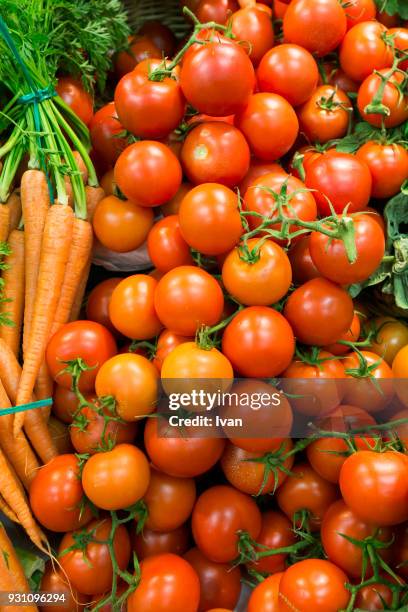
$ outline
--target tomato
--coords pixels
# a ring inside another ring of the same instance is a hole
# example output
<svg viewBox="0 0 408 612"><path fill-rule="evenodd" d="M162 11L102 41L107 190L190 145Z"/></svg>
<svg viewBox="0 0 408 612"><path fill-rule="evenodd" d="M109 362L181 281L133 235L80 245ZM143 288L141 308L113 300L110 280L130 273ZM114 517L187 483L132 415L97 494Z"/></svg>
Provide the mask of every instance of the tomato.
<svg viewBox="0 0 408 612"><path fill-rule="evenodd" d="M181 184L182 172L180 164L177 158L169 148L159 142L144 140L130 145L120 155L115 165L114 172L115 181L123 194L129 199L144 207L157 206L166 202L176 194Z"/></svg>
<svg viewBox="0 0 408 612"><path fill-rule="evenodd" d="M320 85L307 101L299 110L298 114L300 125L300 129L309 141L314 142L325 143L330 140L343 137L347 132L352 110L351 102L345 92L333 85Z"/></svg>
<svg viewBox="0 0 408 612"><path fill-rule="evenodd" d="M61 570L53 565L50 561L46 563L45 572L42 577L40 587L41 590L51 594L58 593L60 597L53 605L54 612L78 612L83 611L88 601L88 597L80 593L68 583ZM48 606L40 606L39 607L40 612L47 612Z"/></svg>
<svg viewBox="0 0 408 612"><path fill-rule="evenodd" d="M314 58L306 49L294 44L280 44L268 51L263 57L259 65L257 72L258 85L261 92L268 92L278 94L285 98L292 106L297 106L307 101L313 93L316 88L319 76L317 64Z"/></svg>
<svg viewBox="0 0 408 612"><path fill-rule="evenodd" d="M323 153L315 148L313 145L304 145L295 152L289 165L289 169L291 173L298 178L302 177L301 171L302 169L305 176L309 166L314 160L319 158Z"/></svg>
<svg viewBox="0 0 408 612"><path fill-rule="evenodd" d="M229 294L241 303L245 305L266 306L277 302L286 295L291 284L292 274L290 262L285 252L281 247L270 240L266 240L262 243L257 237L247 241L246 246L248 250L246 255L239 246L232 250L225 260L222 269L222 281Z"/></svg>
<svg viewBox="0 0 408 612"><path fill-rule="evenodd" d="M387 69L383 69L367 77L360 86L357 99L357 107L363 119L375 127L381 127L382 123L387 128L395 127L408 120L408 97L405 93L401 95L399 87L404 83L405 76L399 72L389 76L392 73ZM370 105L374 104L382 82L382 77L386 77L387 81L380 102L385 108L386 114L382 114L370 110Z"/></svg>
<svg viewBox="0 0 408 612"><path fill-rule="evenodd" d="M148 234L147 246L150 259L157 269L164 273L181 265L189 265L194 263L191 255L189 246L181 235L179 219L178 215L170 215L158 220Z"/></svg>
<svg viewBox="0 0 408 612"><path fill-rule="evenodd" d="M276 20L281 19L279 20L283 20L283 18L287 10L287 4L286 0L273 0L273 14Z"/></svg>
<svg viewBox="0 0 408 612"><path fill-rule="evenodd" d="M322 416L329 413L340 404L343 392L340 378L344 378L344 369L342 362L326 351L319 351L316 364L303 361L299 358L295 358L286 370L282 373L284 390L289 395L292 408L296 411L307 415Z"/></svg>
<svg viewBox="0 0 408 612"><path fill-rule="evenodd" d="M158 49L163 52L164 57L171 57L176 48L177 40L171 29L167 25L155 20L150 20L145 22L139 31L139 34L145 35L151 39Z"/></svg>
<svg viewBox="0 0 408 612"><path fill-rule="evenodd" d="M390 28L387 35L393 36L394 43L396 50L402 52L400 55L403 57L403 53L407 54L408 50L408 30L407 23L405 27L400 27ZM408 67L408 59L405 59L398 64L399 69L407 71Z"/></svg>
<svg viewBox="0 0 408 612"><path fill-rule="evenodd" d="M96 236L103 246L115 252L123 253L135 250L143 244L154 221L154 215L152 209L140 206L129 200L123 200L113 195L111 195L102 199L98 204L94 213L93 220L93 228Z"/></svg>
<svg viewBox="0 0 408 612"><path fill-rule="evenodd" d="M225 329L222 340L222 351L230 361L234 369L240 374L247 377L269 378L281 374L289 364L294 354L295 343L292 329L285 318L273 308L252 306L244 309L237 314Z"/></svg>
<svg viewBox="0 0 408 612"><path fill-rule="evenodd" d="M360 520L351 509L347 507L343 500L339 500L329 508L324 517L321 528L322 545L329 560L345 571L349 577L359 579L363 574L363 550L345 537L361 541L373 536L386 543L391 541L393 535L390 528L380 528ZM378 549L378 553L385 561L390 562L392 552L390 548ZM369 561L364 575L371 576L373 572Z"/></svg>
<svg viewBox="0 0 408 612"><path fill-rule="evenodd" d="M95 387L98 397L113 396L116 402L116 409L119 416L126 421L136 420L154 411L158 390L158 374L154 365L143 356L130 353L124 353L116 356L106 362L100 370L96 379Z"/></svg>
<svg viewBox="0 0 408 612"><path fill-rule="evenodd" d="M345 9L347 20L347 29L351 29L357 23L369 21L374 19L376 15L376 5L374 0L352 0L346 5Z"/></svg>
<svg viewBox="0 0 408 612"><path fill-rule="evenodd" d="M321 216L328 216L332 214L329 205L330 201L336 213L342 213L346 206L349 213L360 211L367 207L371 193L372 180L370 171L366 163L354 155L348 153L330 152L329 154L321 155L308 166L306 174L306 186L314 191L314 196Z"/></svg>
<svg viewBox="0 0 408 612"><path fill-rule="evenodd" d="M108 165L113 165L122 151L126 147L127 143L126 139L120 136L124 129L118 118L114 102L110 102L98 110L93 116L89 125L90 135L93 148L102 158Z"/></svg>
<svg viewBox="0 0 408 612"><path fill-rule="evenodd" d="M79 409L79 401L75 392L70 389L68 389L57 384L54 387L52 411L59 420L65 423L69 424L72 422L74 415ZM97 397L90 393L84 393L85 398L87 401L91 401Z"/></svg>
<svg viewBox="0 0 408 612"><path fill-rule="evenodd" d="M222 454L225 444L225 440L220 438L188 437L188 428L184 428L181 433L179 428L167 426L165 428L165 437L160 430L157 419L153 418L146 421L144 436L146 450L154 466L163 472L172 476L184 478L191 478L206 472L217 463Z"/></svg>
<svg viewBox="0 0 408 612"><path fill-rule="evenodd" d="M322 66L323 73L325 77L326 82L338 88L347 93L357 92L360 84L354 81L340 68L334 64L326 62ZM318 83L324 84L323 79Z"/></svg>
<svg viewBox="0 0 408 612"><path fill-rule="evenodd" d="M378 198L389 198L397 194L400 190L402 185L408 178L408 152L402 145L396 144L383 144L372 141L368 141L357 151L356 155L368 165L372 178L372 196Z"/></svg>
<svg viewBox="0 0 408 612"><path fill-rule="evenodd" d="M390 587L381 583L373 583L359 589L355 602L355 605L360 609L368 611L385 610L383 609L391 608L393 599L393 593ZM386 577L388 578L388 573Z"/></svg>
<svg viewBox="0 0 408 612"><path fill-rule="evenodd" d="M146 59L137 65L135 69L122 77L115 89L115 104L120 122L131 133L141 138L163 138L178 127L183 117L185 109L185 101L178 81L171 76L167 76L162 80L149 80L150 73L162 67L162 60Z"/></svg>
<svg viewBox="0 0 408 612"><path fill-rule="evenodd" d="M122 423L121 421L113 420L105 421L104 416L100 414L93 408L89 406L84 406L79 412L70 428L70 438L73 446L77 453L84 454L86 453L93 454L105 448L110 444L132 443L136 435L136 423ZM105 408L104 412L106 416L115 416L115 413Z"/></svg>
<svg viewBox="0 0 408 612"><path fill-rule="evenodd" d="M276 475L273 470L268 469L268 464L266 460L265 463L254 461L260 459L264 456L263 453L251 452L242 449L228 442L220 461L223 472L229 483L239 490L250 495L256 495L272 493L281 486L287 477L287 471L291 469L294 462L294 456L291 454L282 464L285 471L278 469ZM288 452L292 447L291 441L285 444L284 452Z"/></svg>
<svg viewBox="0 0 408 612"><path fill-rule="evenodd" d="M127 612L147 612L149 609L156 612L178 611L189 612L197 612L200 598L200 584L198 576L189 563L177 555L171 554L160 554L145 559L140 565L140 581L134 592L127 598Z"/></svg>
<svg viewBox="0 0 408 612"><path fill-rule="evenodd" d="M404 446L404 451L407 455L408 447L408 422L406 422L401 424L394 427L392 431L398 437L400 441ZM390 418L390 422L401 420L405 420L408 419L408 410L405 408L396 413ZM388 436L385 436L386 441L388 438Z"/></svg>
<svg viewBox="0 0 408 612"><path fill-rule="evenodd" d="M144 496L144 500L147 506L148 512L148 516L145 524L148 529L161 532L169 532L178 528L186 522L190 516L196 499L196 490L195 481L191 478L180 478L174 477L156 470L152 469L148 488Z"/></svg>
<svg viewBox="0 0 408 612"><path fill-rule="evenodd" d="M239 6L235 0L199 0L195 13L201 23L205 23L213 21L222 25L227 23L233 12L237 10Z"/></svg>
<svg viewBox="0 0 408 612"><path fill-rule="evenodd" d="M192 185L189 183L182 183L179 189L173 198L172 198L166 203L162 205L160 209L164 216L172 215L176 215L179 211L180 205L185 195L192 189Z"/></svg>
<svg viewBox="0 0 408 612"><path fill-rule="evenodd" d="M313 194L307 190L303 182L293 176L289 176L283 172L275 172L258 177L245 194L244 205L245 210L261 214L266 218L272 221L277 215L279 211L276 199L280 195L280 203L285 216L293 219L295 216L303 221L314 221L317 216L317 209L315 200ZM252 230L260 225L263 220L256 216L248 215L246 218ZM268 229L279 231L283 228L281 222L271 223ZM290 225L289 233L296 232L300 226ZM265 188L271 190L274 194L268 192Z"/></svg>
<svg viewBox="0 0 408 612"><path fill-rule="evenodd" d="M150 468L145 454L136 447L130 444L118 444L113 450L94 454L86 461L82 474L82 482L85 493L95 506L107 510L115 511L133 505L143 497L149 485L150 477Z"/></svg>
<svg viewBox="0 0 408 612"><path fill-rule="evenodd" d="M357 313L355 313L353 319L349 328L339 339L339 340L351 342L357 342L360 336L361 325L359 317ZM331 344L324 348L329 352L334 355L339 356L343 355L349 352L350 348L349 346L342 344L338 342L338 343Z"/></svg>
<svg viewBox="0 0 408 612"><path fill-rule="evenodd" d="M247 173L239 185L239 191L241 196L244 197L248 189L259 177L263 176L272 172L284 172L283 168L277 163L272 162L270 163L264 162L261 160L252 159L250 165L249 169Z"/></svg>
<svg viewBox="0 0 408 612"><path fill-rule="evenodd" d="M47 345L46 356L47 365L51 375L58 384L67 388L71 388L72 380L71 375L67 373L61 374L66 366L64 362L78 358L82 359L92 369L82 372L79 383L79 388L83 391L92 391L98 371L104 362L116 354L117 350L115 341L111 333L101 325L92 321L75 321L63 325L51 338Z"/></svg>
<svg viewBox="0 0 408 612"><path fill-rule="evenodd" d="M350 597L350 593L345 586L348 581L346 574L339 568L330 562L322 559L307 559L296 563L285 571L279 583L279 612L287 612L297 610L304 612L334 612L347 607Z"/></svg>
<svg viewBox="0 0 408 612"><path fill-rule="evenodd" d="M202 552L197 548L193 548L187 552L184 557L191 565L197 573L200 581L201 593L198 612L205 612L217 606L227 607L233 610L238 602L241 590L241 572L239 567L232 567L228 564L222 563L215 563L206 558Z"/></svg>
<svg viewBox="0 0 408 612"><path fill-rule="evenodd" d="M220 255L232 249L238 242L243 231L241 217L239 212L237 195L229 188L217 183L207 183L194 188L185 195L180 206L179 213L180 227L182 236L191 247L206 255Z"/></svg>
<svg viewBox="0 0 408 612"><path fill-rule="evenodd" d="M101 601L106 599L107 596L111 596L111 592L109 591L100 595L92 597L92 607L90 608L91 612L95 612L96 609L99 612L114 612L114 603L118 609L117 600L128 588L128 584L120 579L117 582L116 598L114 602L108 601L100 607L99 605ZM120 608L120 612L126 612L126 601L122 601Z"/></svg>
<svg viewBox="0 0 408 612"><path fill-rule="evenodd" d="M282 575L283 577L283 572L278 572L268 577L257 585L250 595L248 602L248 608L247 612L279 612L279 586Z"/></svg>
<svg viewBox="0 0 408 612"><path fill-rule="evenodd" d="M84 499L84 494L79 475L79 466L77 457L72 454L65 454L54 458L38 470L31 484L29 494L31 508L38 521L45 527L53 531L63 532L78 528L86 524L91 519L91 512L87 504L81 512L80 504Z"/></svg>
<svg viewBox="0 0 408 612"><path fill-rule="evenodd" d="M101 594L111 589L112 581L112 563L109 549L107 543L101 543L92 540L106 541L110 535L112 523L110 518L93 520L86 528L85 533L91 538L83 551L79 546L76 532L70 532L64 535L59 546L59 553L58 557L62 571L73 585L79 592L89 595ZM124 525L118 525L113 540L113 548L118 566L121 571L125 570L129 562L131 550L129 537Z"/></svg>
<svg viewBox="0 0 408 612"><path fill-rule="evenodd" d="M393 374L391 369L385 361L379 356L364 349L361 353L367 365L370 369L368 373L362 377L354 376L348 371L358 370L360 366L360 360L357 353L353 352L346 356L343 362L348 379L345 382L345 389L344 402L350 404L364 408L371 413L375 413L381 411L391 400L394 395Z"/></svg>
<svg viewBox="0 0 408 612"><path fill-rule="evenodd" d="M352 216L352 222L354 226L354 237L356 252L356 259L352 264L348 258L344 242L339 239L333 239L322 233L315 231L311 233L309 244L310 254L315 265L322 275L332 281L342 285L348 285L366 280L380 265L385 252L385 240L384 233L379 224L367 213Z"/></svg>
<svg viewBox="0 0 408 612"><path fill-rule="evenodd" d="M350 327L354 314L353 303L348 293L342 288L328 280L321 278L315 278L298 287L289 297L284 308L284 315L291 326L295 335L301 343L322 346L336 342Z"/></svg>
<svg viewBox="0 0 408 612"><path fill-rule="evenodd" d="M243 179L249 169L250 153L248 145L242 133L232 125L218 121L200 123L188 133L181 151L181 159L184 170L189 180L194 184L209 183L220 183L229 187L234 187Z"/></svg>
<svg viewBox="0 0 408 612"><path fill-rule="evenodd" d="M122 280L113 291L109 305L109 313L111 321L115 328L123 334L131 338L141 340L149 339L157 335L162 327L162 325L156 314L154 306L154 297L158 284L154 278L144 274L136 274Z"/></svg>
<svg viewBox="0 0 408 612"><path fill-rule="evenodd" d="M251 62L244 50L237 44L224 43L217 40L214 40L189 51L184 57L180 75L180 81L183 92L189 103L198 111L214 116L224 116L234 114L245 107L248 103L255 85L255 73Z"/></svg>
<svg viewBox="0 0 408 612"><path fill-rule="evenodd" d="M161 376L163 385L166 390L181 390L186 391L192 388L196 388L195 382L187 383L191 379L209 379L209 389L212 389L211 379L216 379L216 386L223 386L229 388L229 384L233 377L233 371L232 366L227 357L215 348L208 350L204 348L200 348L195 342L185 342L174 348L164 360L161 371ZM170 379L175 379L173 385Z"/></svg>
<svg viewBox="0 0 408 612"><path fill-rule="evenodd" d="M81 82L69 76L59 77L56 87L57 93L86 126L90 125L93 115L93 107L94 105L92 97L83 87Z"/></svg>
<svg viewBox="0 0 408 612"><path fill-rule="evenodd" d="M187 525L183 525L173 530L166 532L156 532L144 527L140 534L135 534L133 542L133 546L139 561L145 560L145 558L161 554L170 553L181 556L189 550L190 542L190 533Z"/></svg>
<svg viewBox="0 0 408 612"><path fill-rule="evenodd" d="M246 138L253 154L260 159L267 161L274 161L288 152L295 142L299 129L298 119L292 106L280 95L273 93L257 93L251 96L245 109L236 114L235 122ZM275 137L279 132L279 140Z"/></svg>
<svg viewBox="0 0 408 612"><path fill-rule="evenodd" d="M258 65L265 53L273 46L274 40L274 34L272 21L270 15L264 10L258 8L256 4L253 6L249 6L242 8L234 13L231 18L232 32L238 40L246 42L249 48L248 50L250 58L254 65Z"/></svg>
<svg viewBox="0 0 408 612"><path fill-rule="evenodd" d="M368 20L357 24L350 29L345 36L341 45L339 58L341 67L347 75L355 81L360 82L373 73L374 70L380 70L388 67L392 65L393 55L391 46L385 42L384 37L387 32L386 27L375 20L371 21Z"/></svg>
<svg viewBox="0 0 408 612"><path fill-rule="evenodd" d="M408 481L407 477L408 463L408 456L394 451L388 451L381 453L367 450L358 452L348 457L342 467L340 475L340 489L345 502L356 515L363 520L373 524L379 524L383 526L395 525L408 520Z"/></svg>
<svg viewBox="0 0 408 612"><path fill-rule="evenodd" d="M162 55L161 49L156 45L150 37L146 35L130 37L129 42L129 49L120 52L116 55L114 63L115 65L115 73L118 79L131 72L141 61L154 58L161 59Z"/></svg>
<svg viewBox="0 0 408 612"><path fill-rule="evenodd" d="M290 546L294 544L296 540L293 530L292 524L284 514L278 511L268 510L262 514L262 526L260 534L256 540L259 545L258 552L260 552L266 548L272 550ZM256 562L250 563L247 567L261 573L274 574L277 572L283 572L286 568L286 563L287 554L281 553L264 557Z"/></svg>
<svg viewBox="0 0 408 612"><path fill-rule="evenodd" d="M292 0L283 18L283 30L285 42L296 44L319 56L323 56L332 51L340 44L346 32L347 24L346 14L341 5L335 0Z"/></svg>
<svg viewBox="0 0 408 612"><path fill-rule="evenodd" d="M169 330L163 330L158 338L157 343L155 355L153 359L153 363L159 372L161 372L162 366L165 359L177 346L186 342L191 342L193 338L182 336L180 336Z"/></svg>
<svg viewBox="0 0 408 612"><path fill-rule="evenodd" d="M408 355L408 344L400 349L394 358L392 365L392 370L393 374L396 379L403 379L401 380L396 380L396 384L395 387L397 396L404 406L408 406L408 401L407 382L406 380L408 377L407 359Z"/></svg>
<svg viewBox="0 0 408 612"><path fill-rule="evenodd" d="M321 275L312 260L309 249L310 235L306 235L299 238L290 248L288 252L288 256L292 267L293 280L296 285L302 284L314 278L320 277Z"/></svg>
<svg viewBox="0 0 408 612"><path fill-rule="evenodd" d="M109 305L112 293L116 286L121 282L122 278L116 277L112 277L101 282L93 288L89 294L86 304L86 315L87 319L93 321L102 325L112 333L116 335L117 331L110 321L109 312Z"/></svg>
<svg viewBox="0 0 408 612"><path fill-rule="evenodd" d="M408 326L402 322L390 317L378 317L369 322L368 327L369 329L373 327L377 330L376 335L369 348L371 352L375 353L384 359L390 367L392 365L395 357L400 349L408 344Z"/></svg>
<svg viewBox="0 0 408 612"><path fill-rule="evenodd" d="M223 293L219 284L211 275L202 269L192 266L180 266L168 272L159 282L155 293L154 304L158 317L165 327L180 335L193 336L198 328L202 325L214 326L220 319L224 305Z"/></svg>
<svg viewBox="0 0 408 612"><path fill-rule="evenodd" d="M192 523L193 537L200 551L210 560L219 563L227 563L232 561L237 557L239 552L238 548L240 532L245 532L256 540L261 531L261 514L254 500L249 496L229 486L219 485L209 488L200 495L193 510Z"/></svg>

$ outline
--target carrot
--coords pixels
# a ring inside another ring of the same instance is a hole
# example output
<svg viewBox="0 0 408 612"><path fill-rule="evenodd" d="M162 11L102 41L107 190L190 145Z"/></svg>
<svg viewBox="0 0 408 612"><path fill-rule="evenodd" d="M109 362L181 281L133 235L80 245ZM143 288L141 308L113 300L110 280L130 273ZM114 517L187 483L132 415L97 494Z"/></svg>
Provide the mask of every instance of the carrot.
<svg viewBox="0 0 408 612"><path fill-rule="evenodd" d="M23 175L21 181L21 199L25 232L25 299L23 345L23 351L25 354L30 333L31 323L34 307L40 261L42 240L47 213L50 204L48 186L46 178L44 173L38 170L27 170Z"/></svg>
<svg viewBox="0 0 408 612"><path fill-rule="evenodd" d="M1 496L0 497L0 512L2 512L7 518L13 522L19 523L18 522L18 520L15 514L9 507Z"/></svg>
<svg viewBox="0 0 408 612"><path fill-rule="evenodd" d="M24 309L24 232L15 229L10 232L8 241L11 252L9 256L4 259L8 267L3 271L4 289L4 298L11 301L0 303L0 313L6 314L13 324L12 326L6 325L0 325L0 336L7 344L17 357L19 351Z"/></svg>
<svg viewBox="0 0 408 612"><path fill-rule="evenodd" d="M50 398L53 394L53 380L49 372L47 365L45 361L43 361L40 367L35 386L34 391L35 395L38 400ZM42 406L41 411L42 415L47 423L50 415L51 407L49 406Z"/></svg>
<svg viewBox="0 0 408 612"><path fill-rule="evenodd" d="M9 228L9 234L13 230L18 228L21 219L22 213L22 206L21 202L20 191L17 189L12 192L7 201L8 206L10 211Z"/></svg>
<svg viewBox="0 0 408 612"><path fill-rule="evenodd" d="M13 414L4 414L0 416L0 447L5 453L25 488L28 489L31 482L39 466L38 462L30 446L29 445L23 432L21 432L16 439L13 435ZM11 405L9 396L2 382L0 380L0 408L9 408ZM16 359L13 353L9 350L13 359ZM8 365L12 369L12 364Z"/></svg>
<svg viewBox="0 0 408 612"><path fill-rule="evenodd" d="M91 256L87 263L81 279L77 289L69 320L74 321L78 319L80 315L83 305L85 293L89 275L91 264Z"/></svg>
<svg viewBox="0 0 408 612"><path fill-rule="evenodd" d="M95 210L98 204L105 196L105 191L100 187L96 187L86 186L85 189L86 194L87 210L87 217L88 221L92 221Z"/></svg>
<svg viewBox="0 0 408 612"><path fill-rule="evenodd" d="M3 524L0 521L0 553L6 554L7 558L7 563L9 570L13 576L16 584L16 591L29 592L29 587L23 568L14 548L14 547L7 534Z"/></svg>
<svg viewBox="0 0 408 612"><path fill-rule="evenodd" d="M10 210L7 204L1 204L0 207L0 242L4 242L7 241L9 230L10 214Z"/></svg>
<svg viewBox="0 0 408 612"><path fill-rule="evenodd" d="M31 401L32 394L44 355L47 342L49 338L63 283L72 239L73 211L69 206L55 204L48 210L43 237L36 295L33 314L24 358L24 362L16 400L16 405L24 404ZM24 411L15 414L14 425L14 435L17 435L23 425L25 416Z"/></svg>

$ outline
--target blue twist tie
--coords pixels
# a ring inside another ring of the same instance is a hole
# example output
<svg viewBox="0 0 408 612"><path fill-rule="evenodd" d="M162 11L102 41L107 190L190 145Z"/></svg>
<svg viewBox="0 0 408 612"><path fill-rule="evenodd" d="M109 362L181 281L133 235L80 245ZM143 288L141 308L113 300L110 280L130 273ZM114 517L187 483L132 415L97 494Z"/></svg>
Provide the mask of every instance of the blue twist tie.
<svg viewBox="0 0 408 612"><path fill-rule="evenodd" d="M47 406L52 405L53 401L52 398L46 398L48 399L39 400L25 404L20 405L15 407L11 407L6 409L0 409L0 417L5 415L14 414L18 412L39 408Z"/></svg>
<svg viewBox="0 0 408 612"><path fill-rule="evenodd" d="M44 100L54 97L58 94L52 85L48 85L47 87L28 93L18 98L17 102L21 104L35 104L40 103Z"/></svg>

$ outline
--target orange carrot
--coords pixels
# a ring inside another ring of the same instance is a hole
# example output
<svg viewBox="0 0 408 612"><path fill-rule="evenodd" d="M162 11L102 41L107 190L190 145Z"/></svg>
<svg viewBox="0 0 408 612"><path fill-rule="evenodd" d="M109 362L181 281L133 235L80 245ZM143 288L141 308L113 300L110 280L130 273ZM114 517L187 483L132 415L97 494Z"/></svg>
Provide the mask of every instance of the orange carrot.
<svg viewBox="0 0 408 612"><path fill-rule="evenodd" d="M35 395L38 400L50 398L53 394L53 380L49 372L48 367L45 360L41 364L37 378L34 390ZM41 411L42 415L46 422L48 422L51 410L51 406L42 406Z"/></svg>
<svg viewBox="0 0 408 612"><path fill-rule="evenodd" d="M9 507L1 496L0 497L0 512L2 512L7 518L13 522L19 523L18 522L18 520L15 514Z"/></svg>
<svg viewBox="0 0 408 612"><path fill-rule="evenodd" d="M10 210L7 204L1 204L0 207L0 242L6 242L8 237L9 232L10 214Z"/></svg>
<svg viewBox="0 0 408 612"><path fill-rule="evenodd" d="M74 452L71 440L69 426L58 419L51 416L48 423L48 427L52 438L60 454L65 454Z"/></svg>
<svg viewBox="0 0 408 612"><path fill-rule="evenodd" d="M95 210L98 204L105 196L105 191L100 187L96 187L86 186L85 189L86 194L87 210L87 217L88 221L92 221Z"/></svg>
<svg viewBox="0 0 408 612"><path fill-rule="evenodd" d="M7 534L3 524L0 521L0 554L2 553L6 555L7 559L7 563L9 570L13 576L16 584L16 591L29 592L29 586L23 568L14 548L14 547Z"/></svg>
<svg viewBox="0 0 408 612"><path fill-rule="evenodd" d="M4 281L4 292L3 297L11 301L0 303L0 313L6 315L12 321L13 325L0 325L0 336L7 344L17 357L19 351L24 309L24 267L25 263L24 258L24 232L15 229L10 232L8 241L11 252L9 256L4 259L8 267L3 272L2 277Z"/></svg>
<svg viewBox="0 0 408 612"><path fill-rule="evenodd" d="M9 234L13 230L18 228L21 219L22 213L22 207L20 194L20 190L14 190L9 197L7 201L7 205L10 211L9 228Z"/></svg>
<svg viewBox="0 0 408 612"><path fill-rule="evenodd" d="M41 252L41 247L45 223L50 203L47 181L44 173L38 170L27 170L23 175L21 181L21 198L25 232L25 301L24 320L23 343L23 352L26 352L28 340L30 334L31 322L33 314L39 269Z"/></svg>
<svg viewBox="0 0 408 612"><path fill-rule="evenodd" d="M21 432L16 439L13 435L13 423L14 419L12 414L8 415L4 414L0 416L0 447L5 453L25 488L28 489L31 482L39 466L38 462L30 446L29 445L23 432ZM0 407L5 409L11 406L9 396L2 382L0 380ZM16 359L13 353L7 348L13 359ZM12 363L6 367L12 368Z"/></svg>
<svg viewBox="0 0 408 612"><path fill-rule="evenodd" d="M19 405L30 402L50 334L62 287L69 255L72 238L72 230L74 214L72 208L55 203L48 211L43 236L36 294L33 314L24 358L24 362L15 405ZM14 435L18 434L24 422L25 412L20 412L15 414L14 425Z"/></svg>

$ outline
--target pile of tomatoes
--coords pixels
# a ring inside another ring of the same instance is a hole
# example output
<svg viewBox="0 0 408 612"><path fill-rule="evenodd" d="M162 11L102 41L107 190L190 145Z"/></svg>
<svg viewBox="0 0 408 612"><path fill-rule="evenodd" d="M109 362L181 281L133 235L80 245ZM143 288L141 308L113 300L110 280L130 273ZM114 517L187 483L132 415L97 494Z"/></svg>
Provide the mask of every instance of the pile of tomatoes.
<svg viewBox="0 0 408 612"><path fill-rule="evenodd" d="M400 319L381 315L355 291L386 261L388 219L382 214L388 199L402 196L408 176L408 154L404 132L408 118L408 30L401 18L378 12L374 0L302 0L238 3L234 0L191 0L185 12L192 34L179 42L165 25L149 21L115 58L115 99L93 114L81 103L73 110L87 112L95 159L106 195L97 206L92 220L96 239L111 252L128 253L146 245L153 270L103 281L90 291L83 319L64 325L49 342L46 358L55 383L53 415L66 425L59 441L62 454L40 469L29 492L32 511L42 527L62 535L57 566L48 566L40 589L65 591L69 602L63 610L127 610L131 612L230 612L238 605L243 580L252 587L245 609L249 612L323 612L408 609L408 326ZM236 394L285 391L278 407L258 411L234 405L228 413L250 421L258 435L225 428L221 436L196 435L193 426L160 428L159 386L175 379L192 386L217 381ZM315 422L300 440L292 427L297 418Z"/></svg>

